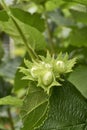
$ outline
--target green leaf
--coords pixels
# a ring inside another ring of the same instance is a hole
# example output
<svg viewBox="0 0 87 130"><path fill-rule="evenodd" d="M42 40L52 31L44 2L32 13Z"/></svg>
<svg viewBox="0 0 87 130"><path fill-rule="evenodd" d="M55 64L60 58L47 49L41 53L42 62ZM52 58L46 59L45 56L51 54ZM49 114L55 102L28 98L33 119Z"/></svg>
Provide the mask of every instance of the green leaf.
<svg viewBox="0 0 87 130"><path fill-rule="evenodd" d="M87 45L87 27L82 27L84 28L75 28L73 29L69 38L69 41L71 45L75 46L80 47L84 46L85 48Z"/></svg>
<svg viewBox="0 0 87 130"><path fill-rule="evenodd" d="M28 87L29 80L28 82L28 80L24 80L22 79L24 75L24 74L19 71L19 68L18 68L15 75L14 82L14 91L17 91L24 88ZM29 55L27 54L25 54L24 58L23 58L21 63L19 67L25 67L24 60L25 58L29 60L30 60Z"/></svg>
<svg viewBox="0 0 87 130"><path fill-rule="evenodd" d="M45 5L47 10L50 10L48 11L53 10L54 10L54 9L59 7L65 3L65 2L61 0L57 1L59 0L48 0Z"/></svg>
<svg viewBox="0 0 87 130"><path fill-rule="evenodd" d="M69 77L69 81L73 83L82 94L87 98L87 66L80 66L78 67L71 73Z"/></svg>
<svg viewBox="0 0 87 130"><path fill-rule="evenodd" d="M81 22L85 24L87 24L87 12L83 12L74 10L70 10L70 11L72 15L72 16L76 22Z"/></svg>
<svg viewBox="0 0 87 130"><path fill-rule="evenodd" d="M87 5L87 0L65 0L63 1L70 2L74 2L79 3L85 5Z"/></svg>
<svg viewBox="0 0 87 130"><path fill-rule="evenodd" d="M29 89L29 91L25 99L21 110L21 114L23 121L23 125L24 125L22 129L23 130L32 130L37 127L38 127L43 123L47 116L48 101L48 97L43 90L44 89L38 88L40 87L36 87L34 86L36 85L32 84Z"/></svg>
<svg viewBox="0 0 87 130"><path fill-rule="evenodd" d="M4 11L0 11L0 21L4 21L4 22L8 21L9 18L6 12Z"/></svg>
<svg viewBox="0 0 87 130"><path fill-rule="evenodd" d="M86 100L81 94L70 82L66 81L64 81L62 85L63 86L55 87L54 86L53 90L52 94L50 98L50 107L49 105L50 110L49 111L47 120L45 120L44 124L38 129L36 130L86 130L87 128L87 102Z"/></svg>
<svg viewBox="0 0 87 130"><path fill-rule="evenodd" d="M23 35L25 35L27 41L33 48L37 50L41 50L45 48L46 48L46 42L44 37L41 33L40 31L39 31L35 28L23 23L20 21L16 19L15 18L16 22L20 28L23 33ZM18 30L11 19L10 18L8 22L3 22L5 23L1 22L0 23L1 28L2 26L2 30L12 37L14 39L15 43L24 43L24 42ZM10 25L12 26L9 26Z"/></svg>
<svg viewBox="0 0 87 130"><path fill-rule="evenodd" d="M27 12L22 10L23 9L15 8L11 8L11 11L14 16L22 22L23 22L23 23L36 28L37 29L42 32L42 30L43 32L45 28L45 24L43 19L42 19L40 14L31 14Z"/></svg>
<svg viewBox="0 0 87 130"><path fill-rule="evenodd" d="M18 69L15 75L14 83L14 87L15 91L16 91L23 88L28 86L28 82L30 81L26 80L22 80L23 76L24 76L23 73L19 72L19 69Z"/></svg>
<svg viewBox="0 0 87 130"><path fill-rule="evenodd" d="M18 98L10 96L5 96L7 97L0 98L0 105L8 105L17 106L21 106L22 104L22 100L18 99Z"/></svg>

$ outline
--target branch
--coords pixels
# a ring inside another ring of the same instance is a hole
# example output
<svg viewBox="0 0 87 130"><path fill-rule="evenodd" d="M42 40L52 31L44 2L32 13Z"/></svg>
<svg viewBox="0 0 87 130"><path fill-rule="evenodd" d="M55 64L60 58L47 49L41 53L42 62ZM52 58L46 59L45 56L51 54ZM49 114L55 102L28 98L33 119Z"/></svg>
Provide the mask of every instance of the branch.
<svg viewBox="0 0 87 130"><path fill-rule="evenodd" d="M9 107L7 110L7 111L9 118L11 129L11 130L15 130L15 129L12 117L11 112Z"/></svg>
<svg viewBox="0 0 87 130"><path fill-rule="evenodd" d="M48 39L50 44L50 48L53 54L54 53L55 53L54 47L54 43L53 42L51 30L48 22L48 17L46 13L45 14L45 18L46 28L47 26Z"/></svg>

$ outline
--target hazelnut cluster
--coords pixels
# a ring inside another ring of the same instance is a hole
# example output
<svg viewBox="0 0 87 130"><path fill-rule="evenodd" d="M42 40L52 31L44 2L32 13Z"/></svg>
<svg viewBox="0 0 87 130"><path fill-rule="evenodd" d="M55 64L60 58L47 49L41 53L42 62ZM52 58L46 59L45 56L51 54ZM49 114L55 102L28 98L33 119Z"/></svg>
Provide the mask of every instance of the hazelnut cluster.
<svg viewBox="0 0 87 130"><path fill-rule="evenodd" d="M63 75L64 74L72 71L72 68L76 62L76 58L71 59L70 60L68 55L67 52L64 56L62 53L59 54L57 58L56 59L53 55L51 58L51 56L48 51L47 54L46 59L44 56L40 56L41 61L40 59L39 62L37 62L33 60L33 62L27 61L29 60L24 60L24 62L27 68L21 67L20 66L20 71L24 73L26 75L22 78L25 79L35 81L37 82L37 86L41 87L45 90L43 91L46 91L48 95L50 91L50 89L53 85L54 86L58 86L62 85L57 81L61 79L61 75Z"/></svg>

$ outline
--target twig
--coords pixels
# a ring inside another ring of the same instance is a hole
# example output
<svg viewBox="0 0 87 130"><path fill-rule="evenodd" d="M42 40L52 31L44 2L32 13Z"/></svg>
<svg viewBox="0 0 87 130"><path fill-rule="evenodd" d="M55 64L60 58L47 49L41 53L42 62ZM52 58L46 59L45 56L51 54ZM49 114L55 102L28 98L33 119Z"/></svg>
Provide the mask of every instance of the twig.
<svg viewBox="0 0 87 130"><path fill-rule="evenodd" d="M48 35L48 39L50 44L50 48L53 54L55 52L54 49L54 43L53 42L51 30L48 22L48 17L46 13L45 14L45 19L47 31Z"/></svg>
<svg viewBox="0 0 87 130"><path fill-rule="evenodd" d="M15 130L13 121L11 113L10 108L8 108L7 111L9 117L10 127L11 125L11 130Z"/></svg>

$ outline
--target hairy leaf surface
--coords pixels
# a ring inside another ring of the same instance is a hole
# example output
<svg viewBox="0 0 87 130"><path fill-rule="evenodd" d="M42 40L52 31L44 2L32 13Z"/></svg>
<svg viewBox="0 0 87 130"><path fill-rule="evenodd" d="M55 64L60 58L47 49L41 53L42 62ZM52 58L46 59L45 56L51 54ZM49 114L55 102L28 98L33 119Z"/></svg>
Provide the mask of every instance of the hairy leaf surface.
<svg viewBox="0 0 87 130"><path fill-rule="evenodd" d="M48 117L43 126L37 130L86 130L87 128L87 104L86 100L81 94L70 82L66 81L64 81L62 86L60 87L54 87L53 90L52 97L51 95L50 102L50 108L49 112Z"/></svg>
<svg viewBox="0 0 87 130"><path fill-rule="evenodd" d="M31 85L28 93L25 99L21 110L21 114L23 121L23 126L22 130L32 130L36 127L39 127L44 121L46 119L48 107L48 96L44 93L43 89L36 87L33 85L32 86Z"/></svg>

